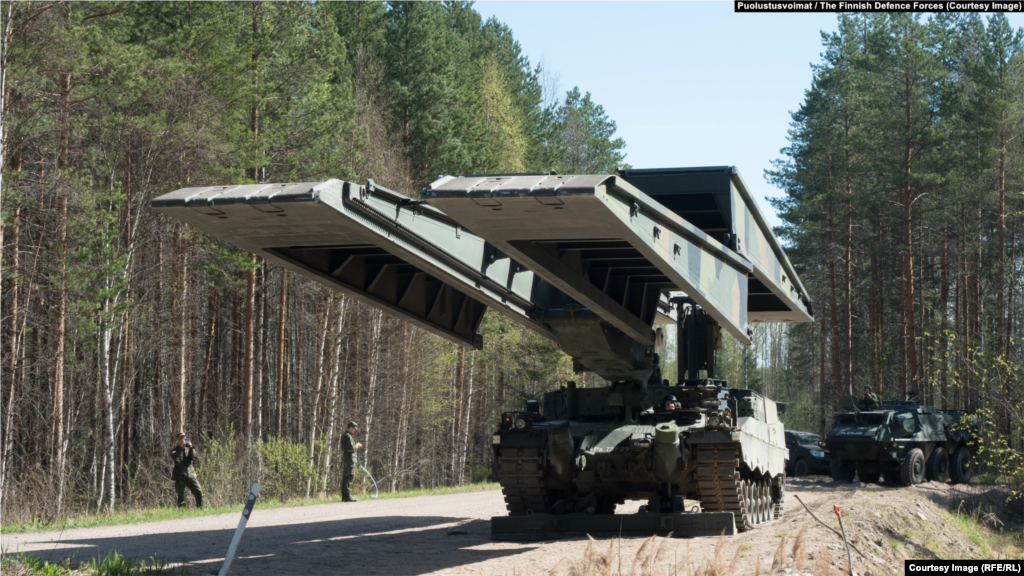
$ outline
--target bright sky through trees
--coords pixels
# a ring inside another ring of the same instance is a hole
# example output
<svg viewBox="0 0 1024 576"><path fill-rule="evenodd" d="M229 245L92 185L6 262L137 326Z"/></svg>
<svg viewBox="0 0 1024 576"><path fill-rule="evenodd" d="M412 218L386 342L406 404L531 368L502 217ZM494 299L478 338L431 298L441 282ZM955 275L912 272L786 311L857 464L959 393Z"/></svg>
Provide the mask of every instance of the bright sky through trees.
<svg viewBox="0 0 1024 576"><path fill-rule="evenodd" d="M485 19L494 16L509 26L532 63L540 62L557 77L560 94L578 85L592 94L619 126L617 134L626 140L626 162L637 168L680 166L737 165L773 226L781 223L763 196L782 194L762 176L785 145L791 111L799 106L812 79L811 62L820 62L821 31L833 32L836 28L835 14L734 14L732 2L521 2L481 1L473 6ZM1024 27L1024 14L1007 14L1013 28Z"/></svg>

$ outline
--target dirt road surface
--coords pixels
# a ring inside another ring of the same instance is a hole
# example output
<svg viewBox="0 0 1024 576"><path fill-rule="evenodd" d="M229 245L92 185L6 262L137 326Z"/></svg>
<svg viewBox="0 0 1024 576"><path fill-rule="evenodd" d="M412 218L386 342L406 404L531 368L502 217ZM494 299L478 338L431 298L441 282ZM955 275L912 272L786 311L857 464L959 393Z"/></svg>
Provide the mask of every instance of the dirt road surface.
<svg viewBox="0 0 1024 576"><path fill-rule="evenodd" d="M489 517L506 513L499 490L473 493L261 510L257 502L232 569L232 574L274 575L297 574L367 575L506 575L561 574L585 552L586 537L529 543L491 542ZM930 531L933 526L941 527L944 512L931 501L939 501L949 485L925 484L911 489L853 483L834 483L828 478L789 480L783 519L725 540L719 551L719 561L737 559L737 575L767 572L784 536L784 566L795 568L789 574L846 573L846 554L840 539L814 521L795 499L798 494L819 518L837 527L831 506L838 503L843 509L847 533L868 558L853 554L855 571L862 576L902 573L902 559L909 555L923 557L972 553L971 543L953 534ZM238 513L150 523L19 534L3 534L0 542L4 555L25 552L55 561L73 556L78 562L115 551L136 559L161 558L173 564L182 563L194 574L217 574L239 519ZM679 562L696 567L715 561L717 537L664 540L659 560L668 575ZM644 538L622 538L620 551L627 568ZM790 549L798 533L806 526L804 559L799 562ZM634 512L639 502L627 502L618 512ZM595 548L607 549L609 538L600 538ZM922 542L916 542L906 534L918 534Z"/></svg>

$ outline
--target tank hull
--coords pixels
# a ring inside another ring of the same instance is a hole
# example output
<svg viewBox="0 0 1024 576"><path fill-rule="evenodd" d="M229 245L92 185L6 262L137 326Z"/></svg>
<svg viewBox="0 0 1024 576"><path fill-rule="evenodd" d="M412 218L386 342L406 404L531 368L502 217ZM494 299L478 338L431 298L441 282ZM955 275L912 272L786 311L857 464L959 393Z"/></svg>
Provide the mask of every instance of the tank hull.
<svg viewBox="0 0 1024 576"><path fill-rule="evenodd" d="M626 408L629 393L619 386L583 390L567 388L545 396L545 414L525 412L506 413L504 426L494 433L493 446L498 466L498 473L510 515L612 514L626 500L648 501L642 511L657 514L688 512L684 500L698 501L701 512L733 515L737 530L743 531L781 517L786 455L783 429L775 414L774 403L749 392L706 383L694 386L644 386L642 405L654 406L665 395L685 399L679 411L646 410L636 415ZM760 410L744 411L740 406L757 406Z"/></svg>

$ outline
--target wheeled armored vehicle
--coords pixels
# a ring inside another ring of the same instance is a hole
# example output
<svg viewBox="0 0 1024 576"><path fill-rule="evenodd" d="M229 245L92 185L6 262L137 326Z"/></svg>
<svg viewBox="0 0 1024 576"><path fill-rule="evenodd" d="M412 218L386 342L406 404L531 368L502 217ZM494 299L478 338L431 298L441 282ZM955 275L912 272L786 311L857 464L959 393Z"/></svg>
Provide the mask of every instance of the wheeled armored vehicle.
<svg viewBox="0 0 1024 576"><path fill-rule="evenodd" d="M848 482L858 478L863 482L876 483L882 480L907 486L928 481L966 483L973 477L974 463L973 449L978 430L975 418L961 410L941 410L912 401L893 399L884 401L877 408L861 410L852 396L842 396L840 400L841 411L835 413L835 421L824 442L831 455L831 474L834 480Z"/></svg>
<svg viewBox="0 0 1024 576"><path fill-rule="evenodd" d="M186 188L156 198L152 207L263 258L383 310L462 346L480 348L485 344L478 328L487 309L496 310L548 339L572 358L575 372L593 372L608 383L600 388L568 385L522 411L507 414L492 439L509 516L492 519L494 538L588 532L716 534L750 528L781 515L786 449L775 403L748 390L733 389L715 377L714 356L724 330L744 345L751 341L749 322L811 322L811 301L735 167L628 170L606 175L511 174L440 177L413 199L375 184L336 181ZM677 324L680 375L674 386L661 376L654 352L666 324ZM612 515L616 505L634 497L647 500L644 514Z"/></svg>

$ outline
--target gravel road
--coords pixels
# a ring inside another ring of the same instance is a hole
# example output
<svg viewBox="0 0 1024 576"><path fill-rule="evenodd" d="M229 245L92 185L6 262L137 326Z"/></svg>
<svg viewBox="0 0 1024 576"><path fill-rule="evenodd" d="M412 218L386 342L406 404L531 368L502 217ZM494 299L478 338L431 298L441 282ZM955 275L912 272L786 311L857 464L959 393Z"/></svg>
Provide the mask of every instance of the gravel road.
<svg viewBox="0 0 1024 576"><path fill-rule="evenodd" d="M231 574L277 575L282 574L382 575L469 574L521 575L558 573L587 546L585 537L534 543L492 542L489 537L489 517L505 513L499 490L473 493L260 510L258 503L251 517ZM150 523L19 534L4 534L0 540L4 554L26 552L56 561L70 556L84 561L114 550L138 560L156 556L172 563L183 563L195 574L216 574L239 519L238 513ZM839 540L816 524L793 497L798 494L823 520L831 516L831 504L841 504L845 510L864 513L886 501L898 502L904 490L853 483L837 484L823 478L790 480L783 519L727 540L723 550L728 559L742 551L739 574L754 572L757 561L766 570L783 534L791 541L802 527L807 526L808 550L828 555L840 567L846 567L845 551L839 549ZM716 538L673 539L664 543L662 556L670 561L691 557L696 564L714 557ZM878 568L892 560L883 558L873 566L854 556L857 573L873 568L876 575L889 572ZM622 538L622 556L628 561L644 539ZM638 502L619 507L621 512L633 512Z"/></svg>

